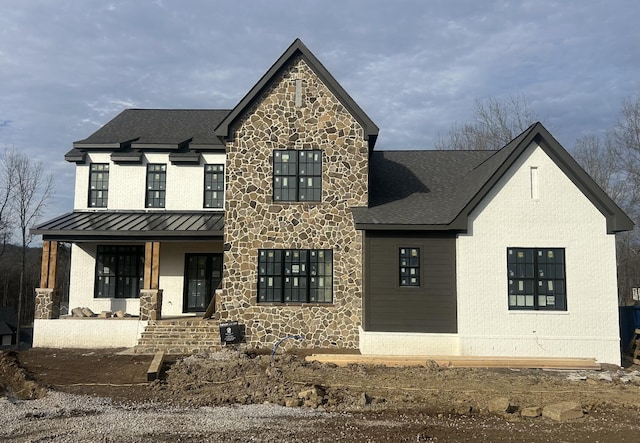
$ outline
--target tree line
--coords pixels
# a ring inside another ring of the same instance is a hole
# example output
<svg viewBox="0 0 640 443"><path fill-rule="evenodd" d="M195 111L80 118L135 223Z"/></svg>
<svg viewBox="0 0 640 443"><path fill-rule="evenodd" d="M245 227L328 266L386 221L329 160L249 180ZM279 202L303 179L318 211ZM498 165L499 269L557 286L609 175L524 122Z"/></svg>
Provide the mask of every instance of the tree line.
<svg viewBox="0 0 640 443"><path fill-rule="evenodd" d="M8 244L4 247L4 252L0 259L0 307L13 307L17 313L18 297L20 290L21 259L22 253L20 245ZM40 286L40 276L42 249L40 245L34 245L26 249L25 273L24 286L26 295L23 300L21 321L23 325L32 323L34 316L35 288ZM59 246L58 271L60 289L63 295L68 295L68 278L70 263L70 249L64 245Z"/></svg>
<svg viewBox="0 0 640 443"><path fill-rule="evenodd" d="M40 271L37 248L29 248L34 238L28 231L40 218L53 196L54 186L53 174L45 173L42 163L34 160L24 153L14 150L4 150L0 156L0 265L1 303L5 306L12 306L16 311L19 319L18 324L17 339L19 344L21 325L33 319L34 288L39 285Z"/></svg>
<svg viewBox="0 0 640 443"><path fill-rule="evenodd" d="M640 286L640 95L626 98L621 105L619 113L614 123L602 134L592 134L578 138L573 147L569 147L569 151L576 160L594 180L637 225L633 231L616 234L619 302L622 306L634 304L632 289ZM529 104L524 96L509 96L502 99L493 97L475 102L474 121L467 123L453 125L447 134L438 136L435 143L436 149L498 149L502 147L536 121L542 120Z"/></svg>

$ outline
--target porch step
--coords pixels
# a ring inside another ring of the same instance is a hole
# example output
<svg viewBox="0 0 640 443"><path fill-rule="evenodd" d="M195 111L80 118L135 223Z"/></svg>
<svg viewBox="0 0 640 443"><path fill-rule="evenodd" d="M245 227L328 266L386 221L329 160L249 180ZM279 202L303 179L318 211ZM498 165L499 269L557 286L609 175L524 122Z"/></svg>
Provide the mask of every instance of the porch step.
<svg viewBox="0 0 640 443"><path fill-rule="evenodd" d="M189 318L183 319L151 320L134 348L134 353L150 354L162 351L168 354L190 354L202 352L212 352L222 349L218 321Z"/></svg>

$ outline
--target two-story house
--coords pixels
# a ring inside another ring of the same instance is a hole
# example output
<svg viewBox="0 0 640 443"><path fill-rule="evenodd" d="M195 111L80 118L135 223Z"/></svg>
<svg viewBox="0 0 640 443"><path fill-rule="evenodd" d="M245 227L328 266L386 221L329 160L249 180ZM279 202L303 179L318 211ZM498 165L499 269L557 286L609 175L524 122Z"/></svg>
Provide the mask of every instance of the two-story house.
<svg viewBox="0 0 640 443"><path fill-rule="evenodd" d="M373 151L379 129L300 40L296 40L232 110L126 110L86 139L74 143L65 160L77 164L74 210L31 230L43 236L43 273L37 295L34 346L134 346L146 327L187 317L194 323L214 324L234 320L244 325L247 344L269 348L282 337L301 336L297 346L358 348L364 353L594 357L603 362L619 363L615 245L615 232L631 229L633 224L538 122L499 151ZM99 312L120 310L133 315L129 319L59 318L56 261L57 242L70 242L72 251L69 304Z"/></svg>

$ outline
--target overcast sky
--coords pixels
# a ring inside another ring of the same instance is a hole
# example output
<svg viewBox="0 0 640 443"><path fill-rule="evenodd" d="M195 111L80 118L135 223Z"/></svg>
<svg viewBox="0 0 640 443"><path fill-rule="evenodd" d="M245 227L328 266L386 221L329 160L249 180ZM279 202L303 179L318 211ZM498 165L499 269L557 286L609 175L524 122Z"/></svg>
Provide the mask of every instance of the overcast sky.
<svg viewBox="0 0 640 443"><path fill-rule="evenodd" d="M0 0L0 148L16 148L45 163L56 176L56 197L45 218L72 210L74 167L62 158L76 140L84 139L125 108L232 108L298 36L381 129L376 149L429 149L438 135L445 135L452 124L472 121L475 100L521 94L564 147L570 150L579 136L603 133L616 120L623 99L640 94L640 0L513 1L473 0L385 0L272 0L266 1L148 0Z"/></svg>

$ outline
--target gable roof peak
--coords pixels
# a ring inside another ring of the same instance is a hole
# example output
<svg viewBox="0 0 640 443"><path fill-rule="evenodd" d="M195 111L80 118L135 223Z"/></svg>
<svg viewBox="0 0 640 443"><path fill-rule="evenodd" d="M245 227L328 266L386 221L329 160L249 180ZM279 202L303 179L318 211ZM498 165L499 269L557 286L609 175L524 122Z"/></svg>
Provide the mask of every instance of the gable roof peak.
<svg viewBox="0 0 640 443"><path fill-rule="evenodd" d="M478 192L470 199L468 204L451 224L466 225L466 217L495 184L527 149L533 143L540 147L576 186L606 218L607 230L609 234L633 229L634 223L628 216L602 189L595 181L555 138L544 126L541 122L537 121L531 125L520 134L475 169L478 170L483 169L490 174Z"/></svg>
<svg viewBox="0 0 640 443"><path fill-rule="evenodd" d="M607 233L612 234L633 229L633 222L568 153L540 122L535 122L499 150L491 151L480 150L472 151L381 151L374 154L370 161L370 203L367 208L353 208L356 229L398 229L467 231L470 214L522 155L526 155L530 146L536 146L542 150L605 217Z"/></svg>
<svg viewBox="0 0 640 443"><path fill-rule="evenodd" d="M364 132L364 139L369 142L369 150L372 151L376 141L379 129L354 100L349 95L330 73L307 47L300 38L296 38L292 43L228 115L215 129L215 135L228 140L231 136L231 127L260 96L268 87L273 79L281 72L294 57L300 55L308 65L320 79L331 91L354 118L362 125Z"/></svg>

